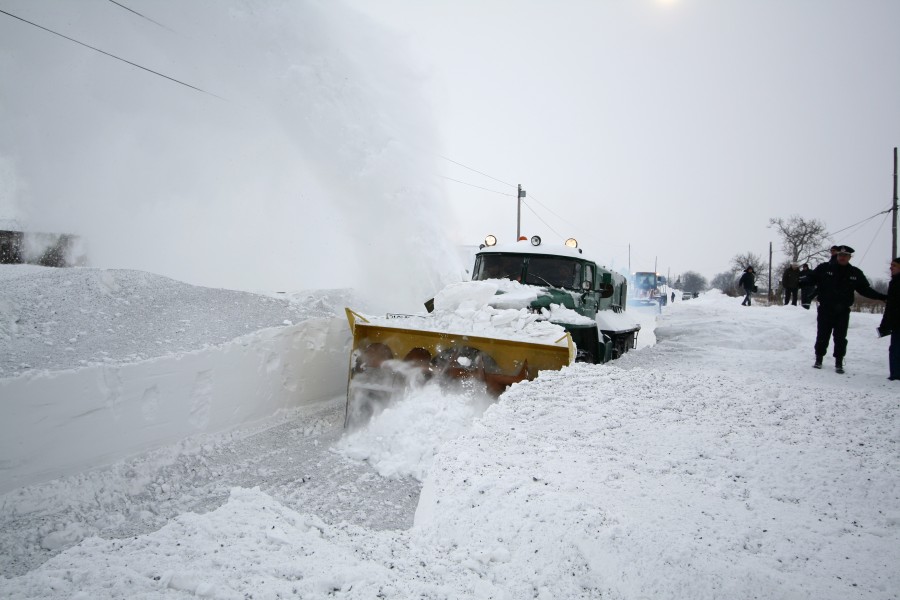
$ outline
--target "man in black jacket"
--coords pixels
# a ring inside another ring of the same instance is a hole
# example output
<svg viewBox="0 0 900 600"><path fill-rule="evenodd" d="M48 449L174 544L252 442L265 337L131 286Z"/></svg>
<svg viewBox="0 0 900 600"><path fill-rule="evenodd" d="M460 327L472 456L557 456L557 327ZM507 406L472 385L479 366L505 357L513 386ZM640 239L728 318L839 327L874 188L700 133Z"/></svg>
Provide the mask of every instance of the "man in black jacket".
<svg viewBox="0 0 900 600"><path fill-rule="evenodd" d="M742 306L751 306L751 294L756 291L755 278L755 272L753 266L748 266L739 280L738 285L745 291L745 297L742 303Z"/></svg>
<svg viewBox="0 0 900 600"><path fill-rule="evenodd" d="M887 302L882 320L878 330L880 336L891 335L891 342L889 350L889 379L895 381L900 380L900 257L895 257L890 266L891 279L888 287Z"/></svg>
<svg viewBox="0 0 900 600"><path fill-rule="evenodd" d="M800 287L800 280L801 272L798 263L791 263L789 267L784 272L782 278L782 286L784 290L784 305L790 303L795 307L797 304L798 291Z"/></svg>
<svg viewBox="0 0 900 600"><path fill-rule="evenodd" d="M854 249L843 245L838 247L834 260L818 265L812 274L818 289L818 297L817 336L815 344L815 368L821 368L823 358L827 350L830 338L833 333L834 345L835 368L838 373L844 373L843 360L846 352L847 342L846 336L849 324L850 309L855 299L854 292L872 299L884 300L888 297L872 289L863 272L856 267L849 264Z"/></svg>

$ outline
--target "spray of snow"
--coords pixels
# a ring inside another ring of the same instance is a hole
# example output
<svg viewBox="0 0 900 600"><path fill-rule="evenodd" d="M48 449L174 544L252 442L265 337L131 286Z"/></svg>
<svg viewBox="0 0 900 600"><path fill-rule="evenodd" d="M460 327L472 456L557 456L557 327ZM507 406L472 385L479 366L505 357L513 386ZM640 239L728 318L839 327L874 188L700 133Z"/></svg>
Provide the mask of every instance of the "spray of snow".
<svg viewBox="0 0 900 600"><path fill-rule="evenodd" d="M371 21L336 2L300 2L249 0L183 2L160 0L144 11L178 34L105 4L76 7L64 2L11 2L10 10L212 92L224 100L184 88L89 51L49 41L35 29L4 22L3 35L20 52L15 60L0 60L0 78L12 84L5 87L0 114L0 161L3 207L28 212L30 229L77 233L87 239L93 266L142 269L198 284L235 288L283 290L356 287L394 310L416 306L461 272L450 238L444 192L435 182L437 151L433 123L422 94L423 78L409 63L403 45Z"/></svg>
<svg viewBox="0 0 900 600"><path fill-rule="evenodd" d="M473 422L494 400L485 393L473 387L449 390L433 382L420 386L416 386L374 418L363 428L347 435L335 446L335 450L348 458L367 462L383 476L390 477L409 475L421 481L427 476L434 458L442 444L469 432Z"/></svg>

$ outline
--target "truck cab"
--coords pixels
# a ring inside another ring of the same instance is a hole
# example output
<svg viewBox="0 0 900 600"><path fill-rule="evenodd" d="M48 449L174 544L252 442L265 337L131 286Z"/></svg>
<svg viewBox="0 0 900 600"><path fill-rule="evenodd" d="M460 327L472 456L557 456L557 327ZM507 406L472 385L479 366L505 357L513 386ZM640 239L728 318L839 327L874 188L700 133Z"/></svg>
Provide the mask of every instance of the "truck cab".
<svg viewBox="0 0 900 600"><path fill-rule="evenodd" d="M639 325L635 324L622 325L622 319L610 319L608 314L625 312L627 300L627 282L624 276L607 269L584 255L581 249L573 246L544 244L536 237L529 242L524 241L503 245L483 246L476 255L472 281L506 279L528 285L544 288L544 292L529 303L529 310L537 311L555 304L571 309L593 321L591 325L568 323L559 323L571 333L583 360L590 362L604 362L619 356L634 346Z"/></svg>

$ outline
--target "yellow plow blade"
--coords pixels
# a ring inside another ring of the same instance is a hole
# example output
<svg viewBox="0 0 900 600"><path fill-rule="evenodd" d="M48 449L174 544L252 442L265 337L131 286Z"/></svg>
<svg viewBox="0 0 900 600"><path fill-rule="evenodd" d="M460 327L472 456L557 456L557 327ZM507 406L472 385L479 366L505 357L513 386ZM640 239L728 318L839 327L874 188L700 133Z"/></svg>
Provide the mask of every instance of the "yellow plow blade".
<svg viewBox="0 0 900 600"><path fill-rule="evenodd" d="M371 414L388 403L392 394L405 388L411 377L431 378L436 376L457 379L476 379L484 382L488 391L498 396L511 383L534 379L540 370L557 370L574 362L576 349L568 332L553 343L537 343L376 324L348 308L346 312L353 338L348 380L347 418L345 424L367 420Z"/></svg>

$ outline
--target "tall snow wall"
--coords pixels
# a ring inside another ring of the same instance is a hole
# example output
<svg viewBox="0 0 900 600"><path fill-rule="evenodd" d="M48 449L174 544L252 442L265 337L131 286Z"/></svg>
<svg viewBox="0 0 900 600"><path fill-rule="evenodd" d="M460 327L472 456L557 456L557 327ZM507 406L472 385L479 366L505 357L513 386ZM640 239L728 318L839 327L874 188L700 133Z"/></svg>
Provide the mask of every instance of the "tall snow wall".
<svg viewBox="0 0 900 600"><path fill-rule="evenodd" d="M315 403L344 393L350 336L345 320L321 317L290 326L264 329L215 347L132 363L94 366L64 371L49 371L0 379L0 396L3 400L4 417L0 422L0 493L108 463L143 450L177 441L194 434L218 432L271 415L279 410Z"/></svg>

